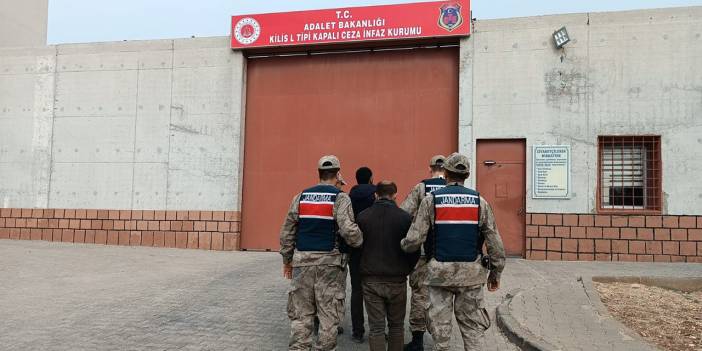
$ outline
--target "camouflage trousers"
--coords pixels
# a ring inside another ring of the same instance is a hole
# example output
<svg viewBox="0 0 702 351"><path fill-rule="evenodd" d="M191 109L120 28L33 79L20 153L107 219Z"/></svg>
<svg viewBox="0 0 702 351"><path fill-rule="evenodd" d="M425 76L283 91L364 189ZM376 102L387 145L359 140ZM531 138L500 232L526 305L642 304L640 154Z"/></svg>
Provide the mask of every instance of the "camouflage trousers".
<svg viewBox="0 0 702 351"><path fill-rule="evenodd" d="M289 344L289 350L310 350L331 351L336 350L337 328L343 317L346 288L346 269L339 266L324 265L320 266L297 267L293 268L293 276L288 296L287 314L291 322L291 334ZM319 329L317 341L313 348L312 336L314 329L314 319L316 315L319 320Z"/></svg>
<svg viewBox="0 0 702 351"><path fill-rule="evenodd" d="M409 277L409 284L411 288L412 294L411 294L409 319L410 329L413 332L422 331L422 332L426 331L426 315L428 304L428 290L426 285L427 271L427 262L425 257L421 257Z"/></svg>
<svg viewBox="0 0 702 351"><path fill-rule="evenodd" d="M488 313L484 306L484 297L483 290L482 286L456 287L428 286L429 298L428 320L429 330L434 341L434 350L451 350L450 341L452 333L452 318L454 314L461 333L465 350L480 350L482 337L491 324Z"/></svg>

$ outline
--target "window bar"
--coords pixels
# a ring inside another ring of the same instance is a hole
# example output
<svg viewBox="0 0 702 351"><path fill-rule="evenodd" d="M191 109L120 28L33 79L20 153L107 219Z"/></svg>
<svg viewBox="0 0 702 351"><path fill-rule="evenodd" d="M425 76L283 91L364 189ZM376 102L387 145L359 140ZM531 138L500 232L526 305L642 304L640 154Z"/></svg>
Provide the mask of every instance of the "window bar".
<svg viewBox="0 0 702 351"><path fill-rule="evenodd" d="M662 167L660 147L661 143L659 136L628 136L598 136L599 184L598 189L599 193L598 200L601 208L616 210L626 210L661 211L661 192L662 184L661 178Z"/></svg>

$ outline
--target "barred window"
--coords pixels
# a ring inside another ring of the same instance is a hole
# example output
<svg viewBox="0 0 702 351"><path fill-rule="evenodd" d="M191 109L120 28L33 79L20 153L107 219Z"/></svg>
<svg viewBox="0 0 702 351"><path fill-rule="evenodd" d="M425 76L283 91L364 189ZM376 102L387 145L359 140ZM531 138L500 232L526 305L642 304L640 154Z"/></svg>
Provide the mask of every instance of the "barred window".
<svg viewBox="0 0 702 351"><path fill-rule="evenodd" d="M600 211L661 211L661 173L660 136L599 136L599 176L598 180L599 188L598 202Z"/></svg>

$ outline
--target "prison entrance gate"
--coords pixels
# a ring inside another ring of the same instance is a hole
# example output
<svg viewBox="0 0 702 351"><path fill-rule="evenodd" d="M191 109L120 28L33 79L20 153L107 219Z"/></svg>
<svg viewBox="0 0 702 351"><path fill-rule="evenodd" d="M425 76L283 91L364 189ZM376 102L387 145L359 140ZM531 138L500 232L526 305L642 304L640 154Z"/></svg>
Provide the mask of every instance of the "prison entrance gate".
<svg viewBox="0 0 702 351"><path fill-rule="evenodd" d="M294 195L318 182L317 161L322 155L333 154L340 157L343 175L349 184L344 189L347 193L355 183L355 170L363 165L373 169L375 181L394 180L400 191L398 202L404 199L410 188L428 175L428 163L431 156L440 153L447 154L458 149L458 80L459 76L458 47L450 47L371 51L248 58L247 65L245 136L241 248L247 250L278 250L280 228Z"/></svg>

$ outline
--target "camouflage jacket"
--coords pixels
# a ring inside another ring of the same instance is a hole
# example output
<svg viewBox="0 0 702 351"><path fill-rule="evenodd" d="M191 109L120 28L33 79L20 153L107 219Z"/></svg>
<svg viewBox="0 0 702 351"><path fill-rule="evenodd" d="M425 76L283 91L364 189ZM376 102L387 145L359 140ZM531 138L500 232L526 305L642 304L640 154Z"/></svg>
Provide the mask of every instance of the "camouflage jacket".
<svg viewBox="0 0 702 351"><path fill-rule="evenodd" d="M411 192L407 196L400 206L400 208L410 214L413 218L416 214L420 204L426 195L426 188L424 183L420 182L412 188Z"/></svg>
<svg viewBox="0 0 702 351"><path fill-rule="evenodd" d="M338 242L336 248L330 252L302 252L295 249L297 234L297 227L299 219L299 200L302 194L297 194L293 199L280 232L280 252L283 257L284 264L291 264L295 267L325 265L333 265L344 266L346 263L346 255L341 253L338 249ZM360 247L362 243L362 233L355 222L350 197L345 193L339 193L333 208L333 215L338 226L340 235L346 243L352 247Z"/></svg>
<svg viewBox="0 0 702 351"><path fill-rule="evenodd" d="M479 259L474 262L439 262L434 259L430 260L427 265L428 269L427 285L436 286L469 286L485 284L487 278L488 270L482 266ZM480 234L484 237L488 255L494 268L489 274L498 280L505 265L505 253L502 241L496 226L493 212L489 203L481 196L479 225ZM406 238L402 240L401 245L405 252L416 252L425 241L428 233L434 222L434 216L433 195L429 194L422 201Z"/></svg>
<svg viewBox="0 0 702 351"><path fill-rule="evenodd" d="M401 209L410 214L413 219L417 213L418 208L422 201L426 196L426 187L424 183L420 182L412 188L411 192L407 196L400 206ZM424 257L425 256L424 247L421 247L421 256Z"/></svg>

